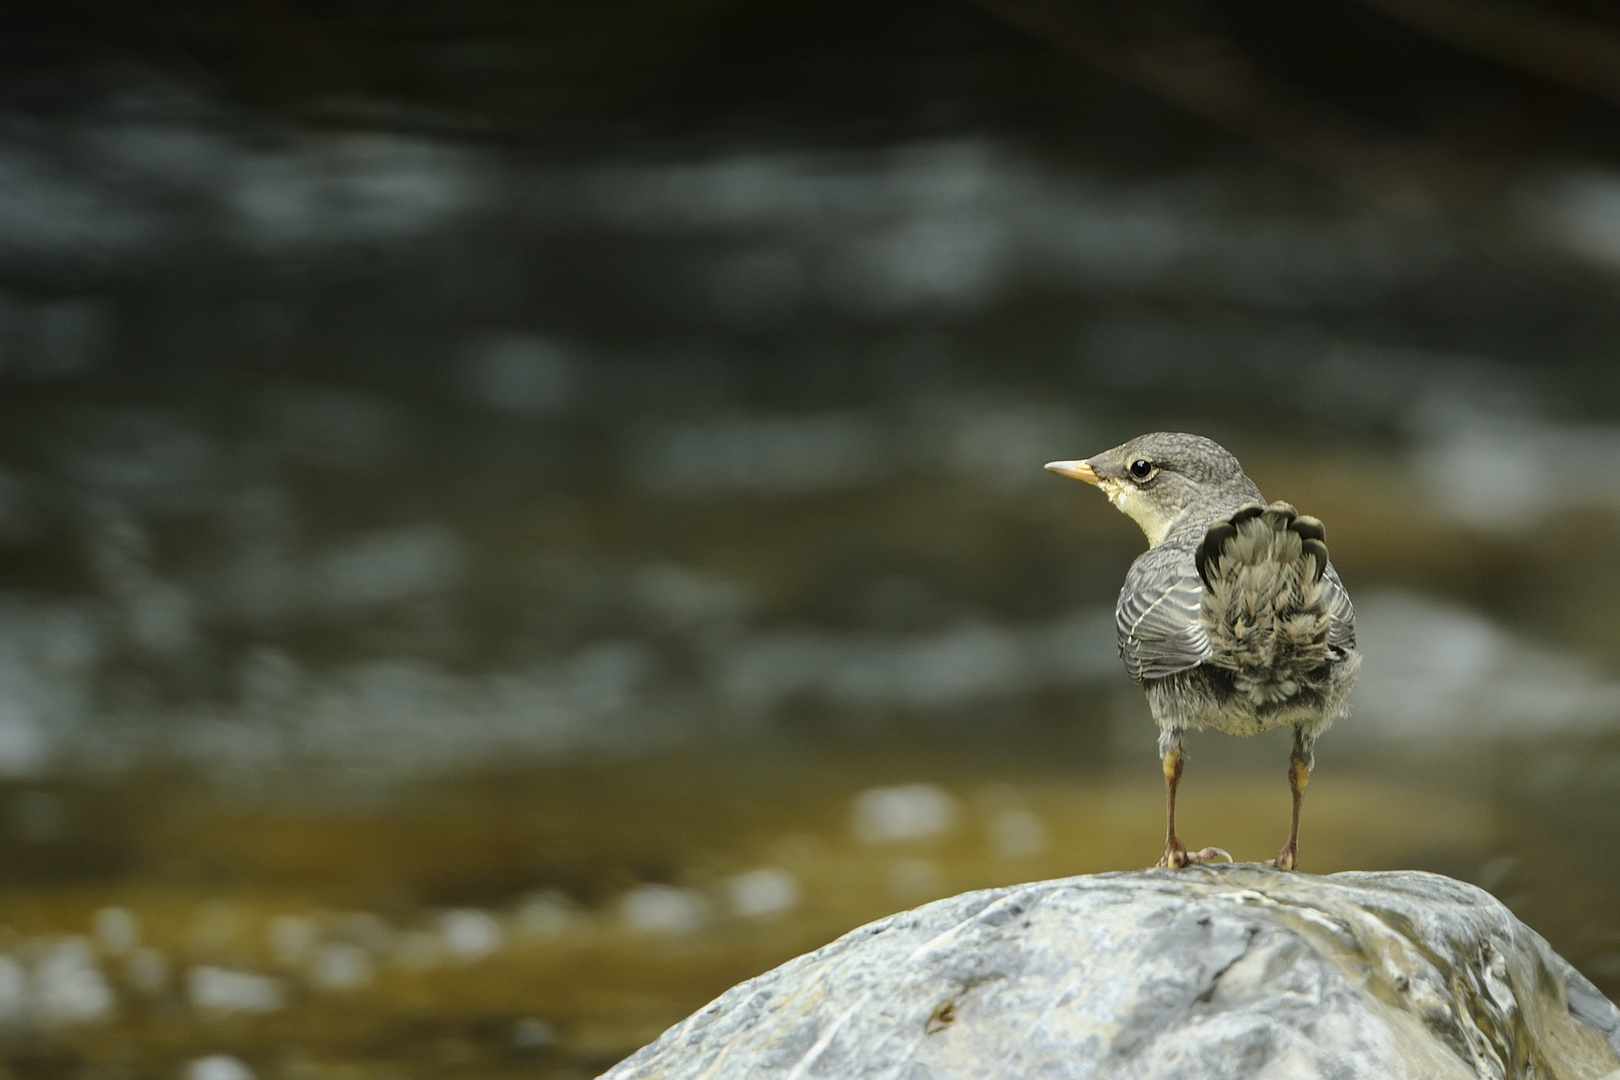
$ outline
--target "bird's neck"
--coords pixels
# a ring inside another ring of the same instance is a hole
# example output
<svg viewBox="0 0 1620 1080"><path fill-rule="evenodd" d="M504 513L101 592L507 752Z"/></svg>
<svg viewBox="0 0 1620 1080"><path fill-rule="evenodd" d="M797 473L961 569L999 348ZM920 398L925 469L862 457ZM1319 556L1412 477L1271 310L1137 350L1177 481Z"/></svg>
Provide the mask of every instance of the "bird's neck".
<svg viewBox="0 0 1620 1080"><path fill-rule="evenodd" d="M1216 499L1203 499L1186 506L1174 513L1164 512L1142 500L1136 505L1128 507L1123 499L1116 504L1140 526L1152 548L1186 531L1195 531L1200 537L1212 522L1233 512L1250 501L1264 504L1265 500L1255 485L1248 483L1241 490Z"/></svg>
<svg viewBox="0 0 1620 1080"><path fill-rule="evenodd" d="M1150 548L1159 546L1166 538L1179 531L1189 519L1190 507L1176 516L1165 521L1160 525L1155 521L1156 528L1150 528L1148 524L1142 521L1138 522L1147 537Z"/></svg>

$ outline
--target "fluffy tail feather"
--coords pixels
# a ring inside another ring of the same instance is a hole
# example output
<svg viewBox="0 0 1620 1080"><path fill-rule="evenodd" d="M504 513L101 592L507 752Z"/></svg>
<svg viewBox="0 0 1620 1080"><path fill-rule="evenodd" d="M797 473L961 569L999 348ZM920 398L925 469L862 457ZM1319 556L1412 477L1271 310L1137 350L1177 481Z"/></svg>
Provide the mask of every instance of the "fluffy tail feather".
<svg viewBox="0 0 1620 1080"><path fill-rule="evenodd" d="M1239 687L1258 702L1283 700L1317 687L1327 678L1329 613L1322 582L1329 559L1321 521L1298 514L1290 504L1276 501L1265 508L1254 502L1211 524L1194 557L1203 584L1202 615L1213 648L1209 663L1232 672Z"/></svg>

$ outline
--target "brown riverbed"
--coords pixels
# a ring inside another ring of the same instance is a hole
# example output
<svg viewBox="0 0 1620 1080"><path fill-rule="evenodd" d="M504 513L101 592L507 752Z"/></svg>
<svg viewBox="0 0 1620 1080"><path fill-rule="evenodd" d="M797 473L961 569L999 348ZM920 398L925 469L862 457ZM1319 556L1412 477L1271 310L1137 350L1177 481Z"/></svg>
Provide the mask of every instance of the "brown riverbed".
<svg viewBox="0 0 1620 1080"><path fill-rule="evenodd" d="M65 947L102 973L113 1002L95 1017L13 1017L4 1060L16 1079L176 1077L201 1057L228 1053L262 1077L400 1080L471 1076L579 1077L595 1074L729 986L884 913L971 888L1151 864L1161 841L1161 791L1151 758L1138 769L1080 770L900 745L863 745L781 755L674 756L419 781L370 777L146 776L18 788L4 794L12 826L2 848L10 873L0 896L1 951L35 970ZM1620 985L1620 887L1589 867L1595 853L1577 834L1562 842L1555 813L1516 797L1478 760L1407 769L1325 764L1310 789L1303 848L1307 870L1426 868L1472 879L1496 891L1612 994ZM1185 787L1184 836L1258 862L1275 852L1286 821L1286 784L1256 761L1194 768ZM919 783L946 797L949 823L915 839L863 842L852 814L862 790ZM221 970L262 980L274 1002L215 1000L196 981ZM738 876L764 869L779 888L738 907Z"/></svg>

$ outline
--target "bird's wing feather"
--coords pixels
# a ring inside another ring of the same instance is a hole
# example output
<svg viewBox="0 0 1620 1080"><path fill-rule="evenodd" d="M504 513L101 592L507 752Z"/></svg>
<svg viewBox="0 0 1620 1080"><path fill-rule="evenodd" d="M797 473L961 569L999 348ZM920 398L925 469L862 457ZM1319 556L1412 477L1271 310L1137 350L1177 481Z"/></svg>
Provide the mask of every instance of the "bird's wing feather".
<svg viewBox="0 0 1620 1080"><path fill-rule="evenodd" d="M1329 615L1329 628L1327 642L1329 647L1343 650L1354 649L1356 645L1353 607L1347 591L1334 568L1329 564L1324 575L1325 597Z"/></svg>
<svg viewBox="0 0 1620 1080"><path fill-rule="evenodd" d="M1191 550L1165 544L1146 552L1133 563L1115 608L1120 654L1133 680L1162 678L1196 666L1209 656L1212 647L1201 618L1202 583L1197 575Z"/></svg>

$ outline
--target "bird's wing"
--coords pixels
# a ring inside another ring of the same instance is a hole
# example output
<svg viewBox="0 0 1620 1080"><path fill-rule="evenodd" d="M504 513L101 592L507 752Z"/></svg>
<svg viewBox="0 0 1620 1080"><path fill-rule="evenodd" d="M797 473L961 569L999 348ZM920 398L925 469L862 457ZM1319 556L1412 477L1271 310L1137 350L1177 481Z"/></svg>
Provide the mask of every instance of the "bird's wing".
<svg viewBox="0 0 1620 1080"><path fill-rule="evenodd" d="M1356 645L1353 607L1348 592L1333 567L1329 563L1324 576L1324 599L1327 605L1329 617L1328 647L1343 650L1355 649Z"/></svg>
<svg viewBox="0 0 1620 1080"><path fill-rule="evenodd" d="M1161 678L1196 666L1209 656L1212 648L1201 618L1202 584L1196 572L1192 550L1166 544L1143 553L1132 565L1115 610L1120 654L1131 677L1138 681Z"/></svg>

